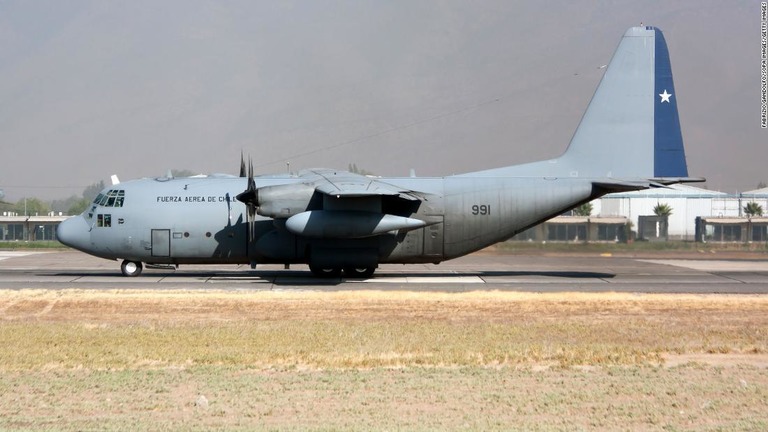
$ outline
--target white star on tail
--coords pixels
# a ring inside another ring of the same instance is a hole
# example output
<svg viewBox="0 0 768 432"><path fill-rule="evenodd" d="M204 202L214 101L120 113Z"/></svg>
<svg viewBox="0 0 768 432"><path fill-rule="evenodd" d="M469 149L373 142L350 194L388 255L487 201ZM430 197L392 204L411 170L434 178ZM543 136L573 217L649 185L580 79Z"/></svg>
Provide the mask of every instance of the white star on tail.
<svg viewBox="0 0 768 432"><path fill-rule="evenodd" d="M666 89L665 89L663 93L658 95L661 97L661 102L659 103L663 103L665 102L670 103L670 98L672 95L673 94L669 94Z"/></svg>

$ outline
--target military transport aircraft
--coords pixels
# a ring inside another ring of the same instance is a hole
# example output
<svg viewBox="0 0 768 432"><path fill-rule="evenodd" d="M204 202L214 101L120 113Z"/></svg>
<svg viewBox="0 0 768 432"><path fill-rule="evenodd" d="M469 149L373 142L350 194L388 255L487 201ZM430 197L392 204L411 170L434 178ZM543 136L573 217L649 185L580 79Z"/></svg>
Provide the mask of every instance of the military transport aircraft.
<svg viewBox="0 0 768 432"><path fill-rule="evenodd" d="M623 37L565 153L554 159L438 178L380 178L329 169L310 169L294 175L253 176L252 164L246 176L242 155L240 177L223 175L182 178L161 177L117 183L103 190L82 214L63 221L57 229L57 238L64 244L99 257L123 260L121 267L124 276L138 276L144 265L162 265L230 263L237 264L307 264L314 275L329 277L370 277L382 263L435 263L459 257L501 241L572 208L609 193L653 188L681 182L704 181L688 176L667 46L659 28L644 26L630 28Z"/></svg>

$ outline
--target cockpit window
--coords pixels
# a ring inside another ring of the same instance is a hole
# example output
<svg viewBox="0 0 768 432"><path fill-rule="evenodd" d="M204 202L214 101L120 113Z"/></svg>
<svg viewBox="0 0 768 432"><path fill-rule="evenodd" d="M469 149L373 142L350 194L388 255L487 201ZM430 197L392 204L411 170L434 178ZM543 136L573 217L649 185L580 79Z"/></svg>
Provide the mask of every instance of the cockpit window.
<svg viewBox="0 0 768 432"><path fill-rule="evenodd" d="M115 203L115 207L122 207L124 202L124 198L125 192L124 190L118 190L118 195L117 195Z"/></svg>
<svg viewBox="0 0 768 432"><path fill-rule="evenodd" d="M124 204L125 194L125 190L109 190L106 194L100 193L94 200L94 204L96 204L105 207L122 207Z"/></svg>

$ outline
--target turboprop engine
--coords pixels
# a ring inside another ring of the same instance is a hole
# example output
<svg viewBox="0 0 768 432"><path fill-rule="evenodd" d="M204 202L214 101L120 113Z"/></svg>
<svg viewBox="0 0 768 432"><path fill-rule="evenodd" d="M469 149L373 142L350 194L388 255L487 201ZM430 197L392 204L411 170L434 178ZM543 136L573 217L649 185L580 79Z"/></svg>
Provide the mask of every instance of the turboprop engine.
<svg viewBox="0 0 768 432"><path fill-rule="evenodd" d="M421 220L388 214L359 211L314 210L300 213L289 218L286 222L285 227L291 233L302 236L318 238L338 238L345 239L370 237L395 231L416 229L426 226L426 222Z"/></svg>
<svg viewBox="0 0 768 432"><path fill-rule="evenodd" d="M290 184L284 185L268 186L256 189L255 193L256 213L262 216L278 219L286 219L305 211L309 206L315 191L315 187L307 184Z"/></svg>

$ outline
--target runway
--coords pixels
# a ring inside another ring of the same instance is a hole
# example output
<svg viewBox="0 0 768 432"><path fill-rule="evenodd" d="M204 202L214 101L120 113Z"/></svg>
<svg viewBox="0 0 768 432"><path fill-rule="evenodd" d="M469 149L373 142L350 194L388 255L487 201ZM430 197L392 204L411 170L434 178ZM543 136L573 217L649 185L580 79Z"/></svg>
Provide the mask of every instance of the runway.
<svg viewBox="0 0 768 432"><path fill-rule="evenodd" d="M298 265L286 270L281 266L260 266L255 270L238 265L182 266L176 270L145 269L143 274L135 279L120 275L119 262L100 259L75 251L16 252L0 251L0 289L14 290L27 289L111 289L272 290L342 291L349 290L388 290L458 292L486 290L533 292L594 292L767 294L768 290L768 260L678 259L644 259L595 255L591 256L564 254L511 255L480 253L435 265L381 265L373 278L366 280L312 278L306 266Z"/></svg>

